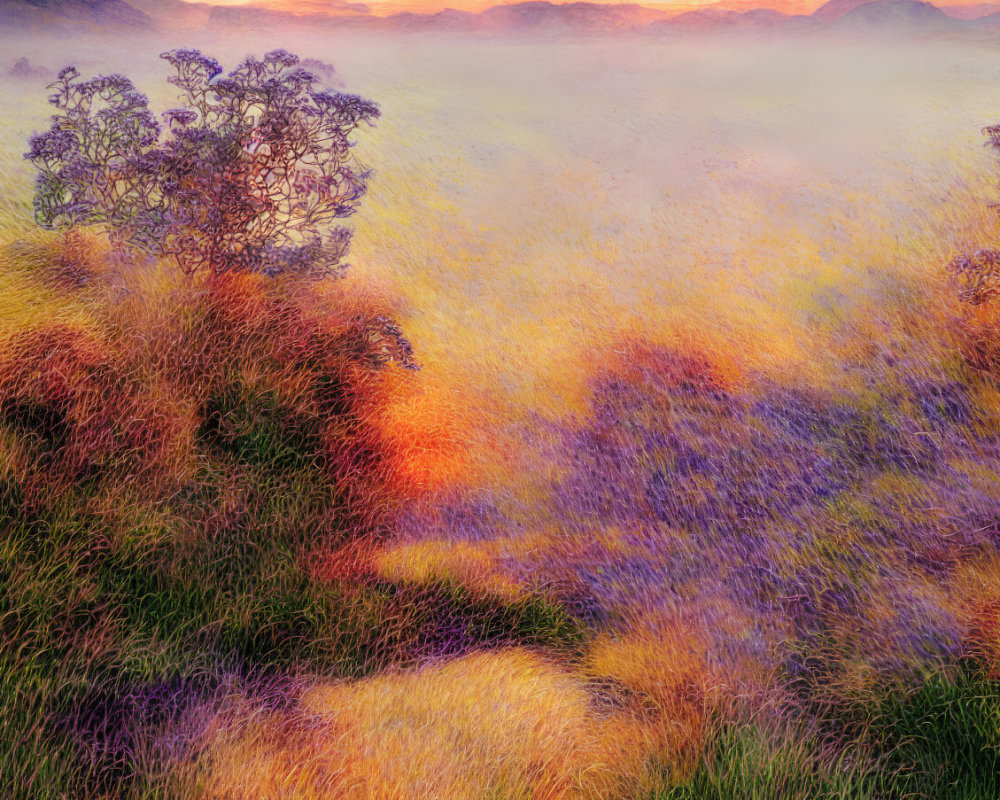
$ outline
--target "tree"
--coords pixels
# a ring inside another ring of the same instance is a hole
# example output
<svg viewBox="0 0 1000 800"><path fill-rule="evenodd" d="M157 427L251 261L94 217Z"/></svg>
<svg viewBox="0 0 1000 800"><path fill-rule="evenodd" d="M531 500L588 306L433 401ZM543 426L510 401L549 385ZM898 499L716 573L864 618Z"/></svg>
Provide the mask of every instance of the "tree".
<svg viewBox="0 0 1000 800"><path fill-rule="evenodd" d="M73 66L60 71L49 101L58 110L48 131L31 137L27 157L38 169L34 203L36 218L43 227L64 229L80 225L102 225L118 245L173 258L185 273L204 271L216 275L237 269L271 274L294 272L317 276L340 274L350 242L350 230L333 222L356 212L370 175L353 157L351 135L362 123L373 124L379 113L377 105L356 95L322 90L316 75L300 66L298 57L282 49L269 52L261 59L248 57L226 76L216 60L190 48L161 54L176 72L167 80L180 89L180 106L162 113L163 127L148 108L148 100L125 76L117 74L82 80Z"/></svg>

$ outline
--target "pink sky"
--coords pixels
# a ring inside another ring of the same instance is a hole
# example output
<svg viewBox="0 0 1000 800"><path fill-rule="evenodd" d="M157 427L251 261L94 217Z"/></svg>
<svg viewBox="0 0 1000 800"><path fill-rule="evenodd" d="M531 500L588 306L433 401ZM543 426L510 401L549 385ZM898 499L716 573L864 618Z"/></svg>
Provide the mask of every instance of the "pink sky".
<svg viewBox="0 0 1000 800"><path fill-rule="evenodd" d="M754 2L750 0L733 0L729 2L718 2L714 0L670 0L664 3L653 0L640 0L636 4L658 9L682 11L710 5L744 9L755 7L767 7L791 13L807 13L822 4L823 0L774 0L770 2ZM475 12L510 0L363 0L377 15L402 11L427 12L432 13L447 8L456 8ZM336 8L338 3L327 0L186 0L190 2L203 2L215 5L236 6L250 5L300 13L322 13ZM572 0L551 0L556 3L567 2Z"/></svg>
<svg viewBox="0 0 1000 800"><path fill-rule="evenodd" d="M708 6L745 10L758 7L775 9L790 14L809 14L826 0L636 0L637 4L647 7L680 12ZM472 11L479 11L492 6L519 0L359 0L370 7L373 13L381 15L405 11L433 13L449 7ZM337 0L185 0L189 2L202 2L216 5L235 6L250 5L299 13L313 13L336 12L337 7L343 4ZM974 5L984 2L984 0L941 0L944 5ZM556 3L567 2L572 0L551 0Z"/></svg>

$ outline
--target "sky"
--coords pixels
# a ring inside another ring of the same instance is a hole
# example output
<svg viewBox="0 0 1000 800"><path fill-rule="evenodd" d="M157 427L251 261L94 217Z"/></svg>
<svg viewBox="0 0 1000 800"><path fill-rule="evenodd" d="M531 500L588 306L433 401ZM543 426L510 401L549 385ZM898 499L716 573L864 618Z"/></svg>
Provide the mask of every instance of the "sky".
<svg viewBox="0 0 1000 800"><path fill-rule="evenodd" d="M741 10L753 8L769 8L792 14L809 14L826 0L629 0L645 7L681 12L711 6ZM519 0L361 0L371 9L371 13L381 15L406 11L421 13L433 13L446 8L456 8L469 11L480 11L492 6L515 2ZM303 14L314 13L342 13L346 0L185 0L185 2L199 2L223 6L255 6ZM968 6L981 4L984 0L929 0L937 5ZM556 3L570 2L573 0L551 0ZM1000 0L985 0L999 4ZM606 2L606 0L591 0L595 2Z"/></svg>
<svg viewBox="0 0 1000 800"><path fill-rule="evenodd" d="M714 0L630 0L636 4L657 9L684 11L699 7L715 5L741 9L759 7L766 7L793 13L808 13L825 0L731 0L725 3ZM393 13L403 10L434 13L445 8L455 8L472 11L478 11L492 6L506 4L517 0L364 0L375 14ZM338 7L344 5L341 0L184 0L188 2L202 2L213 5L226 6L257 6L303 14L337 12ZM556 3L569 2L573 0L551 0ZM592 0L599 3L607 0Z"/></svg>

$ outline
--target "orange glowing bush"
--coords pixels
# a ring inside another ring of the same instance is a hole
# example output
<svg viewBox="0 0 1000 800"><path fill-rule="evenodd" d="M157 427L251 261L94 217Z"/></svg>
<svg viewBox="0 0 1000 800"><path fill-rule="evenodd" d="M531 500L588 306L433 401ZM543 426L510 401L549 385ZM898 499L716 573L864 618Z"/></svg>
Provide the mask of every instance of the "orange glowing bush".
<svg viewBox="0 0 1000 800"><path fill-rule="evenodd" d="M10 428L23 434L19 439L25 446L20 465L26 485L33 484L42 492L83 484L120 487L128 485L152 488L167 476L173 456L185 434L186 420L173 409L162 407L149 389L129 377L126 366L116 359L116 347L103 337L73 326L59 324L22 331L7 337L0 351L0 420Z"/></svg>
<svg viewBox="0 0 1000 800"><path fill-rule="evenodd" d="M334 301L307 282L244 273L191 282L152 268L123 293L111 290L117 275L78 234L58 248L39 250L37 275L76 275L59 290L64 309L80 311L78 320L63 322L44 315L30 325L0 327L0 422L18 434L18 456L7 465L13 480L43 500L48 492L82 488L104 497L128 491L141 494L147 505L195 519L212 528L273 522L279 530L318 537L377 530L399 504L400 477L408 461L407 442L389 439L384 419L393 375L388 363L409 358L408 345L377 301L345 291Z"/></svg>
<svg viewBox="0 0 1000 800"><path fill-rule="evenodd" d="M690 336L681 338L665 347L640 336L620 337L609 349L613 356L603 368L599 377L604 381L617 380L631 387L656 387L660 390L677 390L695 395L706 395L731 389L737 379L737 367L732 358L709 347L706 342L698 341Z"/></svg>

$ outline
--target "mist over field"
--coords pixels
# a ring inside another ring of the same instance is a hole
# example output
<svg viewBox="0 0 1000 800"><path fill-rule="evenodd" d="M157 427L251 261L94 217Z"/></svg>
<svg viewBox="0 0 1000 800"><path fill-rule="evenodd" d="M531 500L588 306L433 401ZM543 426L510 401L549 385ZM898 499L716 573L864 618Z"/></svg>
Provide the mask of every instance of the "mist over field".
<svg viewBox="0 0 1000 800"><path fill-rule="evenodd" d="M1 782L17 797L737 798L995 797L1000 789L1000 342L994 306L965 304L950 262L997 244L1000 170L982 128L1000 121L1000 43L970 36L734 35L556 37L189 32L6 39L0 44L0 408L4 546L3 719ZM280 47L335 66L334 87L378 102L378 125L357 131L354 155L374 171L357 214L346 277L292 293L304 319L330 306L341 328L373 309L399 323L421 368L360 384L349 419L375 420L387 475L339 494L378 497L378 535L337 539L335 517L315 514L299 461L253 462L253 490L240 489L245 452L229 449L209 471L200 443L200 390L173 395L157 349L245 329L248 343L212 357L212 375L242 374L312 420L296 357L268 342L300 334L242 320L281 299L255 284L226 289L201 333L175 316L203 296L156 266L102 268L98 233L83 244L37 228L27 139L50 124L45 85L69 63L85 74L124 72L159 113L175 103L161 51L195 46L232 69L243 57ZM32 351L92 353L70 333L24 339L62 329L98 336L121 362L120 385L139 380L181 441L158 454L156 486L185 486L158 494L122 472L65 482L30 466L35 441L9 399L53 366ZM255 564L201 610L201 575L196 547L229 548ZM98 521L112 569L156 576L133 583L74 550ZM299 525L294 546L253 544L268 526ZM47 616L33 604L62 593L77 600ZM219 475L226 487L200 501L191 487ZM84 632L65 655L52 643L72 625ZM57 698L87 681L102 686L100 697ZM229 522L203 523L197 503L226 510ZM288 505L239 514L285 492ZM39 74L6 74L24 56ZM87 280L58 278L79 260ZM122 600L163 595L162 607ZM44 511L47 485L63 504ZM234 619L249 634L218 634Z"/></svg>
<svg viewBox="0 0 1000 800"><path fill-rule="evenodd" d="M852 315L879 277L896 271L926 281L958 249L986 240L995 179L981 129L996 115L994 47L951 42L841 43L835 41L700 39L690 42L614 40L521 43L412 37L317 40L296 36L287 47L334 63L346 88L380 102L384 119L359 144L358 153L376 172L363 212L354 217L353 277L384 280L410 301L423 359L443 359L441 372L473 382L493 398L516 397L536 406L530 387L541 379L549 390L583 376L594 339L624 328L663 333L668 321L686 322L719 337L739 336L741 356L779 357L826 367L827 348L806 343ZM172 46L197 45L230 64L275 42L184 35L173 41L5 45L8 62L23 53L52 71L70 61L92 71L127 71L158 107L170 104L159 52ZM19 158L28 134L46 124L44 80L6 81L5 90L23 108L3 126L7 167L16 190L6 192L5 240L30 227L31 167Z"/></svg>

